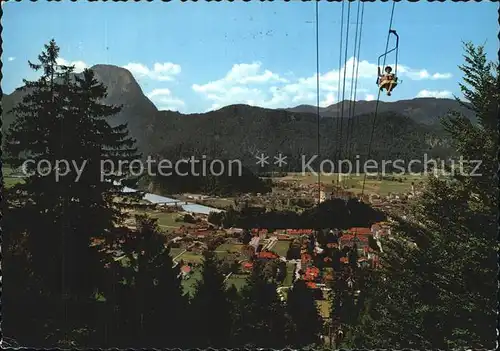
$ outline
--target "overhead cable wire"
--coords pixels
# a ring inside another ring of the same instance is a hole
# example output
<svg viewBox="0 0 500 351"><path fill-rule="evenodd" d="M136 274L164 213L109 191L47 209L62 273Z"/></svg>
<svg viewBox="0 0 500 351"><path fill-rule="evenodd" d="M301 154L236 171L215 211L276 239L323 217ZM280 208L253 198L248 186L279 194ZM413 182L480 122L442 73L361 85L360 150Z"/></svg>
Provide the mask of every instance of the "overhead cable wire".
<svg viewBox="0 0 500 351"><path fill-rule="evenodd" d="M320 78L319 55L319 4L318 6L319 1L316 1L315 13L316 19L316 65L317 73L316 77L317 99L317 142L317 150L318 158L320 158L320 98ZM318 205L321 200L321 179L320 173L322 172L317 172L318 176Z"/></svg>
<svg viewBox="0 0 500 351"><path fill-rule="evenodd" d="M338 160L340 161L342 157L342 137L343 127L344 109L345 95L346 75L347 57L348 53L349 33L350 10L351 6L351 2L349 0L348 6L346 26L346 41L344 63L343 85L342 92L341 112L340 123L340 136L339 155ZM340 167L337 172L338 176L338 183L340 186Z"/></svg>
<svg viewBox="0 0 500 351"><path fill-rule="evenodd" d="M359 65L359 59L357 56L357 50L358 34L360 11L360 1L358 1L357 6L357 11L355 33L353 59L350 90L349 105L347 126L346 145L346 154L350 160L350 150L349 148L352 130L352 121L351 114L352 110L354 89L357 87L354 87L355 71L356 66Z"/></svg>
<svg viewBox="0 0 500 351"><path fill-rule="evenodd" d="M376 124L379 103L380 99L381 91L382 90L378 89L378 93L376 103L374 116L371 131L371 133L369 141L367 159L363 161L365 162L370 159L371 155L374 131ZM389 43L393 20L396 1L393 1L389 26L387 37L385 52L386 54L388 51ZM364 172L361 195L363 196L364 194L366 179L366 172ZM387 57L385 54L383 62L383 67L385 67Z"/></svg>
<svg viewBox="0 0 500 351"><path fill-rule="evenodd" d="M362 2L361 18L360 22L359 33L359 38L357 54L358 59L357 60L355 76L355 84L353 101L353 105L351 113L351 129L350 133L351 137L350 142L348 156L350 160L352 157L352 153L354 150L354 145L353 136L354 130L356 130L355 126L357 120L355 116L355 110L356 104L357 90L359 74L359 64L361 50L362 32L363 28L364 12L364 7L365 3Z"/></svg>
<svg viewBox="0 0 500 351"><path fill-rule="evenodd" d="M341 142L340 135L340 129L339 125L341 112L340 114L339 108L341 107L340 101L341 95L340 96L341 86L341 77L342 61L343 35L344 13L344 1L342 1L341 20L340 33L340 37L339 44L340 42L339 57L339 69L337 95L337 106L336 127L335 132L336 132L334 156L338 161L340 160L338 152L340 143Z"/></svg>

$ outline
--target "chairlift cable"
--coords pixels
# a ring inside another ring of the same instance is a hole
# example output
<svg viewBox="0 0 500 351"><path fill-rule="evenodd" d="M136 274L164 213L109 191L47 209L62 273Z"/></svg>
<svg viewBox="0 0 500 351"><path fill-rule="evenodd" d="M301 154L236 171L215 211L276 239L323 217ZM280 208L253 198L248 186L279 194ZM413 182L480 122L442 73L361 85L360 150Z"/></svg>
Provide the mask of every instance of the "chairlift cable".
<svg viewBox="0 0 500 351"><path fill-rule="evenodd" d="M376 103L374 116L372 126L371 133L369 141L367 159L363 161L365 162L370 159L374 133L378 111L379 102L380 100L381 90L379 87ZM386 44L385 53L389 52L388 51L390 36L392 30L392 26L394 14L395 6L396 2L394 0L393 2L389 26L389 31L388 31ZM365 195L364 194L366 178L366 172L364 172L363 183L362 187L361 196ZM383 67L385 67L387 57L385 54L383 63Z"/></svg>
<svg viewBox="0 0 500 351"><path fill-rule="evenodd" d="M319 55L319 16L318 1L316 1L315 13L316 21L316 63L317 73L316 77L317 99L317 149L318 159L320 156L320 78ZM318 172L318 205L321 200L321 179L320 173L322 172Z"/></svg>
<svg viewBox="0 0 500 351"><path fill-rule="evenodd" d="M357 74L355 78L355 71L359 64L359 52L357 51L358 47L358 33L360 17L360 9L362 4L358 0L357 9L356 24L354 44L353 63L352 68L351 81L350 94L349 109L348 118L347 133L346 144L347 156L350 161L351 154L350 144L352 137L353 115L352 113L353 109L353 105L355 105L355 99L357 87ZM355 79L356 77L356 84L353 86ZM359 39L361 40L361 35L359 35Z"/></svg>
<svg viewBox="0 0 500 351"><path fill-rule="evenodd" d="M341 160L342 156L342 145L343 141L342 134L343 127L344 109L345 93L346 79L347 57L348 53L349 33L350 15L351 3L349 0L348 6L346 26L346 41L344 63L343 85L342 92L341 112L340 123L340 138L339 155L338 159ZM340 166L337 172L338 176L338 184L340 187L340 174L341 170Z"/></svg>
<svg viewBox="0 0 500 351"><path fill-rule="evenodd" d="M361 21L360 25L358 49L358 60L356 68L354 98L352 114L353 121L352 122L352 129L351 133L352 134L353 130L356 130L355 125L358 124L359 126L359 119L356 119L355 116L356 99L357 93L358 75L359 71L359 60L361 49L362 31L363 27L364 13L364 3L365 5L364 1L362 4ZM353 140L352 135L351 135L351 141L349 157L351 157L354 150L354 144Z"/></svg>
<svg viewBox="0 0 500 351"><path fill-rule="evenodd" d="M339 44L340 42L339 57L339 70L337 96L337 107L336 126L335 133L336 131L335 146L335 150L334 150L336 161L340 161L339 154L338 156L339 145L341 141L339 131L340 130L339 125L340 114L338 110L340 107L340 100L341 94L340 96L341 86L340 82L341 80L342 56L343 40L343 35L344 13L344 1L342 1L341 23L340 32L340 37Z"/></svg>

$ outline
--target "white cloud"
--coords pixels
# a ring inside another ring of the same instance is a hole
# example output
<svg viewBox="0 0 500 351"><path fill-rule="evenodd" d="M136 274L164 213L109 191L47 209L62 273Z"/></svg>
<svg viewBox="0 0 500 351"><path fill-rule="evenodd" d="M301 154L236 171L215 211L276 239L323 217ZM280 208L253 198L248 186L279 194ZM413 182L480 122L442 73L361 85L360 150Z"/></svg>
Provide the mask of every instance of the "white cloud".
<svg viewBox="0 0 500 351"><path fill-rule="evenodd" d="M225 76L221 79L203 84L193 84L192 89L196 92L202 94L208 100L212 101L211 110L219 108L226 105L242 103L252 105L256 105L264 107L281 107L288 99L288 94L281 87L275 86L271 86L267 90L261 87L271 83L286 83L288 80L269 70L262 70L260 62L235 64Z"/></svg>
<svg viewBox="0 0 500 351"><path fill-rule="evenodd" d="M8 60L10 62L15 60L17 58L15 57L8 57L7 61ZM3 5L3 2L2 3Z"/></svg>
<svg viewBox="0 0 500 351"><path fill-rule="evenodd" d="M324 100L320 102L320 106L323 107L327 107L335 103L336 102L336 98L333 93L327 93L325 98Z"/></svg>
<svg viewBox="0 0 500 351"><path fill-rule="evenodd" d="M287 80L268 70L261 71L261 62L255 62L248 64L243 63L241 64L234 64L230 71L222 78L218 80L206 83L201 85L197 84L192 85L193 90L200 93L211 94L217 93L218 94L225 94L233 87L240 85L259 84L274 82L287 82Z"/></svg>
<svg viewBox="0 0 500 351"><path fill-rule="evenodd" d="M140 63L129 63L122 67L128 70L137 78L144 78L146 77L153 80L162 81L173 81L175 76L179 75L181 72L181 66L177 64L169 62L164 63L154 63L152 70L145 65Z"/></svg>
<svg viewBox="0 0 500 351"><path fill-rule="evenodd" d="M182 100L173 96L170 90L166 88L159 89L155 89L148 93L147 97L153 101L159 110L173 110L177 111L185 106L185 102Z"/></svg>
<svg viewBox="0 0 500 351"><path fill-rule="evenodd" d="M440 79L449 79L453 76L452 75L451 73L436 73L431 76L431 79L437 80Z"/></svg>
<svg viewBox="0 0 500 351"><path fill-rule="evenodd" d="M74 66L74 71L75 73L79 73L83 71L84 69L89 67L85 62L78 60L80 61L68 61L61 57L60 57L58 58L57 58L56 62L58 65L69 66Z"/></svg>
<svg viewBox="0 0 500 351"><path fill-rule="evenodd" d="M317 104L317 86L318 74L314 72L311 76L297 77L290 71L282 75L265 69L260 62L235 64L223 78L202 84L193 84L192 89L213 104L210 109L215 109L228 105L241 103L271 108L279 108L296 106L302 104ZM319 83L320 106L325 107L343 99L350 100L354 95L351 86L356 89L356 99L359 100L364 95L365 100L375 100L375 96L369 93L369 88L375 86L377 75L377 64L364 60L359 61L351 57L341 69L333 69L319 74ZM398 75L412 80L428 80L447 79L451 77L451 73L430 73L425 69L416 69L403 65L398 65ZM357 72L357 88L353 85L356 72ZM345 75L345 91L342 87ZM437 92L442 96L449 92ZM394 64L389 64L394 68Z"/></svg>
<svg viewBox="0 0 500 351"><path fill-rule="evenodd" d="M447 98L452 96L452 93L449 91L444 90L442 91L437 91L421 90L417 95L416 97L419 98L425 98L429 97L438 98Z"/></svg>
<svg viewBox="0 0 500 351"><path fill-rule="evenodd" d="M317 74L307 77L298 78L291 82L279 75L268 70L262 70L260 61L249 64L237 64L221 79L203 84L193 84L192 89L196 92L202 94L208 100L212 101L212 110L225 105L241 103L271 108L295 106L301 104L315 104L317 100ZM320 74L320 106L329 106L337 100L334 93L338 91L339 73L337 69ZM364 61L360 61L358 75L362 78L376 78L376 66ZM354 59L350 59L347 64L346 75L346 100L350 95L350 84L353 64L357 64ZM270 83L274 84L266 89L261 86ZM288 72L287 76L293 77L293 73ZM340 78L343 80L343 70ZM367 89L357 89L362 92Z"/></svg>
<svg viewBox="0 0 500 351"><path fill-rule="evenodd" d="M398 75L402 76L406 76L412 80L423 80L427 79L431 80L448 79L452 77L452 73L441 73L437 72L432 74L427 71L429 70L423 69L413 69L403 65L398 65Z"/></svg>

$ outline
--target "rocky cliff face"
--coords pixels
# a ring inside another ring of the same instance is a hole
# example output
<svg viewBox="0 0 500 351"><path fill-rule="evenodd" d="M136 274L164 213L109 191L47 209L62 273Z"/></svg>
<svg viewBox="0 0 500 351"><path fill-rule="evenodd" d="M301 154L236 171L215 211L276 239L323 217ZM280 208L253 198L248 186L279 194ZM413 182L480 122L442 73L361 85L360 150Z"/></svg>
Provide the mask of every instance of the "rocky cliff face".
<svg viewBox="0 0 500 351"><path fill-rule="evenodd" d="M108 65L96 65L91 68L94 72L97 79L107 87L107 96L104 100L104 103L112 105L121 105L122 109L120 113L110 119L109 122L112 125L127 123L132 136L137 139L140 149L147 152L151 149L151 138L150 138L158 111L154 104L145 96L141 88L131 73L127 70L118 66ZM14 116L8 113L13 106L22 100L27 91L17 90L11 94L2 96L2 107L3 131L7 130L8 126L13 122Z"/></svg>
<svg viewBox="0 0 500 351"><path fill-rule="evenodd" d="M110 120L111 125L116 124L127 123L132 136L137 139L138 145L141 151L148 152L152 149L152 137L153 128L158 111L154 104L146 97L141 88L131 73L127 70L120 67L109 65L96 65L91 68L94 72L97 79L103 83L108 89L108 94L104 102L108 104L123 106L121 112Z"/></svg>

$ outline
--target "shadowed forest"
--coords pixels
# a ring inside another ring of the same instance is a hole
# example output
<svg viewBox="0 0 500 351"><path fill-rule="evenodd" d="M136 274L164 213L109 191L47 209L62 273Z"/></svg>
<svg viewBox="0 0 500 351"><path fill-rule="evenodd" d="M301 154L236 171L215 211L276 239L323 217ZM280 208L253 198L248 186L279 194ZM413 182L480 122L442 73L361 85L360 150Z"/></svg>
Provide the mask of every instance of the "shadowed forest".
<svg viewBox="0 0 500 351"><path fill-rule="evenodd" d="M35 173L9 188L2 183L2 332L5 345L39 348L270 348L329 349L323 340L333 325L342 324L343 332L333 335L337 348L438 349L493 349L496 341L497 303L498 156L499 62L488 62L482 47L469 43L464 45L463 82L460 86L464 98L463 108L475 117L475 122L460 113L449 113L440 123L454 152L470 160L482 160L481 177L454 176L450 179L428 178L421 196L416 199L407 213L394 220L391 238L384 239L378 270L356 265L356 247L347 253L350 262L342 267L338 248L325 250L326 263L335 271L330 293L333 302L327 318L321 317L312 292L301 279L296 280L284 301L277 293L278 279L257 259L243 289L228 287L216 255L208 248L203 254L202 275L191 296L182 289L180 266L173 261L170 247L155 219L145 216L135 216L135 230L123 225L127 215L116 199L123 187L114 182L131 174L111 175L101 182L101 160L132 160L143 155L126 124L111 125L108 120L119 113L122 107L103 104L108 88L97 80L90 68L75 77L74 67L58 65L59 48L53 39L29 66L41 75L37 80L25 81L23 98L8 111L14 118L8 129L3 131L3 163L13 168L19 168L25 160L47 160L53 165L56 160L89 160L78 183L73 169L59 181ZM321 229L359 227L386 220L386 215L357 200L332 199L299 214L257 211L247 208L229 211L222 215L211 214L212 221L226 227L259 228L315 228L318 232L315 240L329 242ZM238 191L266 192L269 186L248 170L246 177L217 181L201 180L195 188L220 193ZM159 180L167 192L187 186L180 181L174 185L167 180ZM108 253L119 249L127 259L127 265ZM354 296L346 279L347 271L360 294ZM410 154L420 152L420 146L412 150L401 150Z"/></svg>

